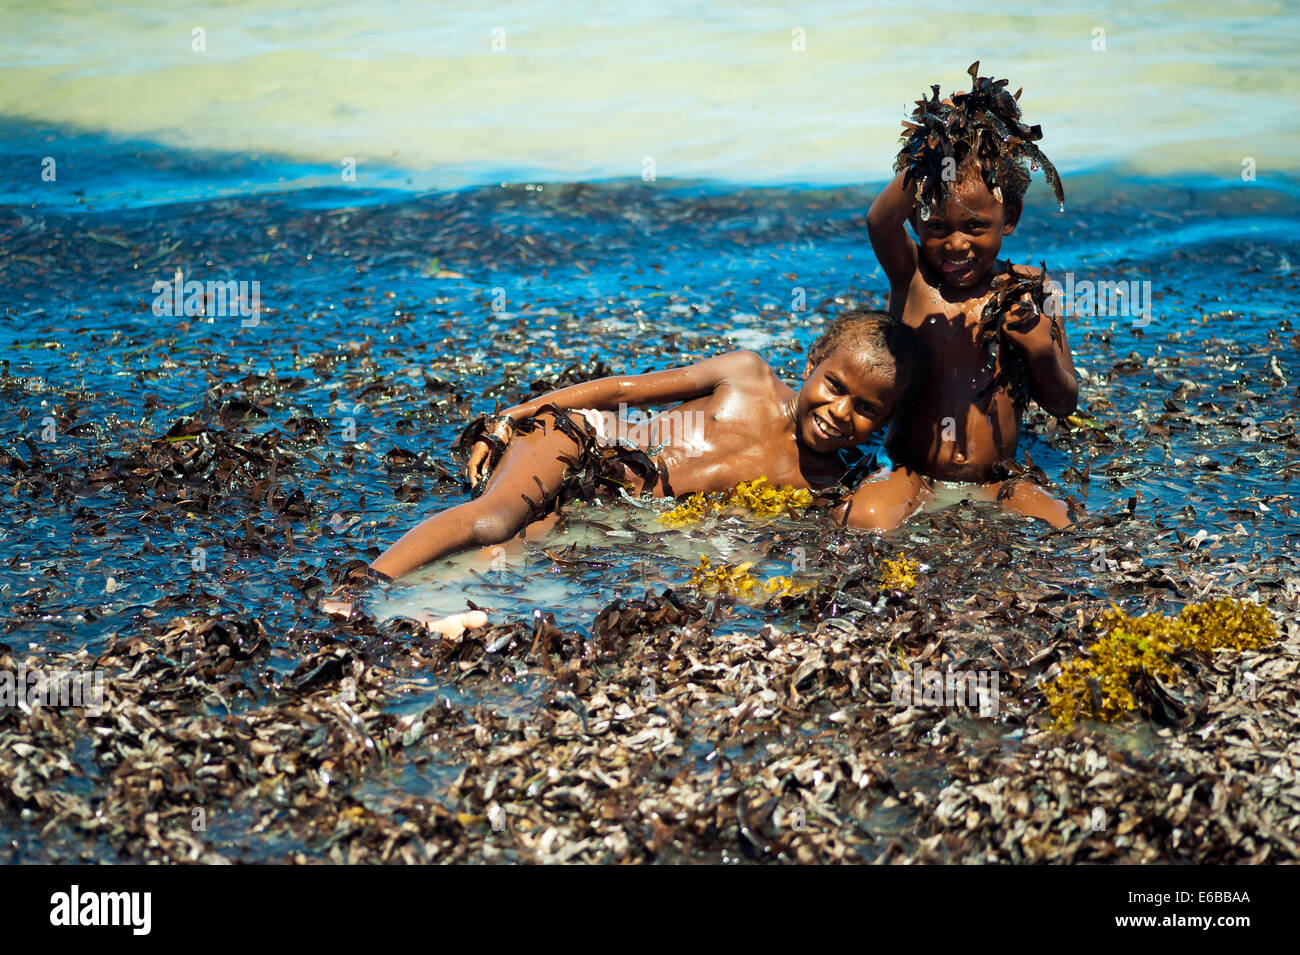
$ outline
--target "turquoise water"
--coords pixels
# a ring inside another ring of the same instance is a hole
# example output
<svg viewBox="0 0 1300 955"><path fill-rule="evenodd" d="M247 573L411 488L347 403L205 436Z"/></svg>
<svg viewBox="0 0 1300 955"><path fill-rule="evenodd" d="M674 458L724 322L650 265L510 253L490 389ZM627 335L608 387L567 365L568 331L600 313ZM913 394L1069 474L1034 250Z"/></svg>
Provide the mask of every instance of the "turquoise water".
<svg viewBox="0 0 1300 955"><path fill-rule="evenodd" d="M19 0L5 4L6 29L0 39L0 116L20 123L3 136L5 199L57 203L162 201L344 183L344 160L356 161L350 188L438 189L522 180L704 179L753 184L840 184L879 181L896 151L899 123L931 83L964 89L970 61L1026 90L1021 105L1045 130L1044 148L1066 172L1117 166L1144 175L1190 174L1240 181L1243 160L1252 159L1260 179L1294 169L1300 150L1300 9L1281 2L1060 2L1042 8L946 1L931 4L832 2L797 8L759 2L576 5L389 2L313 8L274 2L215 3L168 10L148 1L102 5ZM42 183L39 160L48 155L60 163L58 184ZM176 170L167 150L184 150L188 169Z"/></svg>

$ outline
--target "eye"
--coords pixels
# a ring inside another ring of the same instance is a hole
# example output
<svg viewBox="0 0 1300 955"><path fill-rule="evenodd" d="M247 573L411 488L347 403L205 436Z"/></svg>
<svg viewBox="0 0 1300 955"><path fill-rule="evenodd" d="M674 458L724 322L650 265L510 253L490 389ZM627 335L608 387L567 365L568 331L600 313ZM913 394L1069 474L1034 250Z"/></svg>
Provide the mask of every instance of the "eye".
<svg viewBox="0 0 1300 955"><path fill-rule="evenodd" d="M874 407L864 400L860 399L855 402L855 409L858 414L864 417L873 417L875 411Z"/></svg>
<svg viewBox="0 0 1300 955"><path fill-rule="evenodd" d="M832 391L837 394L842 394L845 390L843 386L836 378L828 375L826 380Z"/></svg>

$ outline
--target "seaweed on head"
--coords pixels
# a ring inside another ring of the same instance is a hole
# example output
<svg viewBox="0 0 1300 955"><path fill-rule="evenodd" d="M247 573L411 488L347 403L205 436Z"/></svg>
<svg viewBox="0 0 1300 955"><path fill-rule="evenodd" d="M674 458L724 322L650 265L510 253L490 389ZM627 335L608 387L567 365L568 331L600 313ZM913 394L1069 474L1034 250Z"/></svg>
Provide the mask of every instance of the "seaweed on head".
<svg viewBox="0 0 1300 955"><path fill-rule="evenodd" d="M1041 167L1063 210L1064 190L1056 168L1036 144L1042 137L1041 126L1022 123L1019 102L1022 89L1013 94L1007 91L1008 80L978 76L979 60L967 69L972 78L972 89L941 100L938 85L931 86L932 96L918 100L909 120L904 122L903 143L893 168L906 174L905 183L915 186L919 217L928 218L930 206L944 201L958 178L957 171L975 166L992 194L1001 202L1019 207L1029 183L1029 170Z"/></svg>

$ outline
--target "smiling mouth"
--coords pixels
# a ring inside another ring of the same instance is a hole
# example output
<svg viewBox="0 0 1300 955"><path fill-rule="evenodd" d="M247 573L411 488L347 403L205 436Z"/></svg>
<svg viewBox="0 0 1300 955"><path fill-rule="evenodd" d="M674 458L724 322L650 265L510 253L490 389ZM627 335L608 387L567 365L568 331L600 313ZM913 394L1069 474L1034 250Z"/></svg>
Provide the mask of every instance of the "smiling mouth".
<svg viewBox="0 0 1300 955"><path fill-rule="evenodd" d="M940 263L940 267L943 272L950 275L961 274L969 270L974 266L975 258L968 258L968 259L957 261L944 261Z"/></svg>
<svg viewBox="0 0 1300 955"><path fill-rule="evenodd" d="M819 416L814 415L813 418L815 428L822 436L828 440L841 440L846 437L845 433Z"/></svg>

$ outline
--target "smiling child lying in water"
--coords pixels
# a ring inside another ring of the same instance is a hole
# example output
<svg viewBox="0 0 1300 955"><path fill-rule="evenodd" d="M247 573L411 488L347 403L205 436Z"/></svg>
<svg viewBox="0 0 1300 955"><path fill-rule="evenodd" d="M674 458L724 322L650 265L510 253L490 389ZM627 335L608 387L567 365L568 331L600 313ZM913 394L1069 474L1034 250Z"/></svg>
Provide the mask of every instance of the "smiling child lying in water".
<svg viewBox="0 0 1300 955"><path fill-rule="evenodd" d="M488 430L481 422L469 431L468 473L474 498L427 518L393 544L370 565L378 575L394 580L454 552L503 543L524 531L547 527L543 519L565 494L623 490L633 495L678 496L729 489L764 476L772 484L819 491L836 487L860 455L849 454L889 421L910 381L911 361L904 328L883 312L853 311L840 315L810 349L803 384L797 389L783 382L757 353L738 350L686 366L639 375L614 376L559 389L506 410ZM621 407L677 403L676 407L644 424L627 429L613 413ZM481 611L428 622L432 628L453 634L485 622ZM330 612L346 612L348 605L335 603Z"/></svg>

